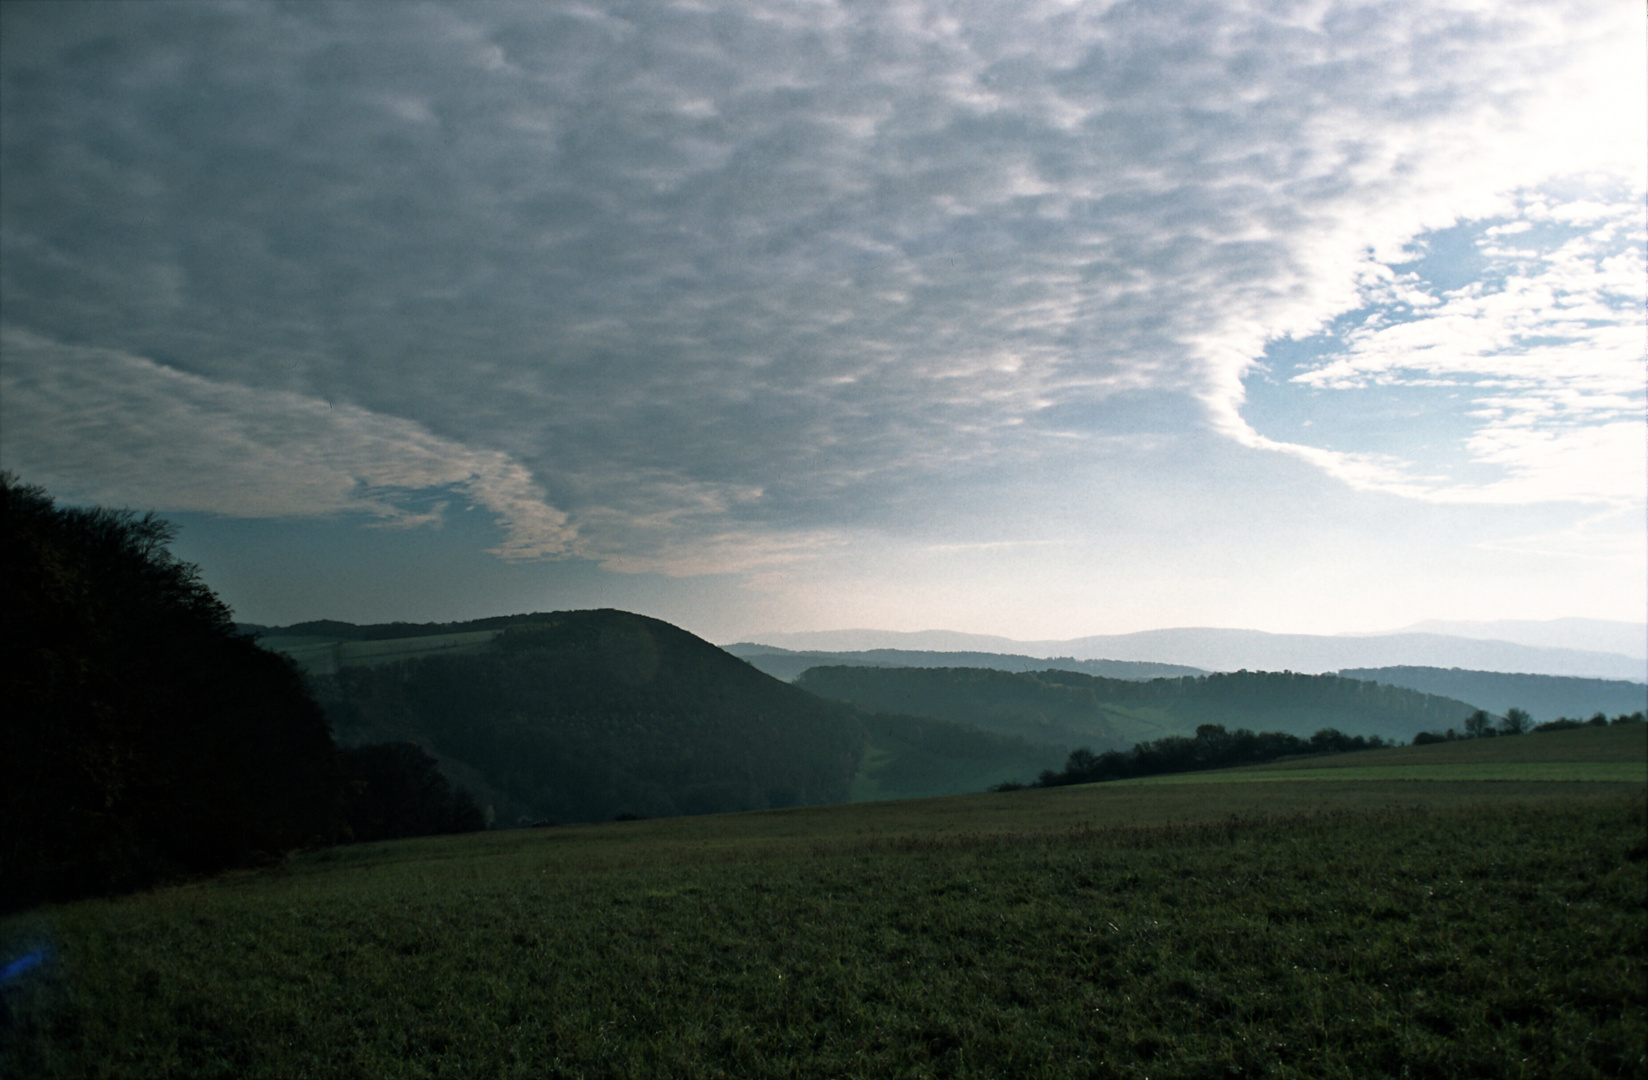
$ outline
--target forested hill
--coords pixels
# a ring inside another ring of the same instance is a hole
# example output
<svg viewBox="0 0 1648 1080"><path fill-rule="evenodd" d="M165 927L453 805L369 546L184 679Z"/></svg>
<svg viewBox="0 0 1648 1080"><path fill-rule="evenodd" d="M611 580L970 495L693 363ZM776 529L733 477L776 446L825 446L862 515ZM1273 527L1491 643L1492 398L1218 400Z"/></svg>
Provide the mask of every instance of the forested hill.
<svg viewBox="0 0 1648 1080"><path fill-rule="evenodd" d="M893 712L936 717L1047 745L1124 748L1142 740L1192 732L1203 723L1306 735L1331 727L1346 733L1406 740L1419 732L1459 725L1474 707L1464 702L1332 675L1305 675L1288 672L1240 672L1139 682L1101 678L1068 672L1013 673L978 669L898 669L834 666L809 669L794 684L820 696Z"/></svg>
<svg viewBox="0 0 1648 1080"><path fill-rule="evenodd" d="M1138 661L1080 660L1069 657L1045 658L1024 655L971 651L940 652L927 650L879 649L845 652L793 651L762 644L742 642L723 646L725 650L744 659L764 672L790 682L807 669L820 666L859 666L913 668L981 668L1018 672L1031 672L1052 669L1076 672L1108 678L1134 680L1204 674L1205 670L1181 665Z"/></svg>
<svg viewBox="0 0 1648 1080"><path fill-rule="evenodd" d="M472 653L427 656L341 670L313 680L341 743L407 739L427 746L486 803L492 804L499 825L526 820L590 821L627 813L646 817L845 801L864 752L866 732L851 711L773 679L677 626L618 610L555 613L428 628L438 634L498 630L497 635Z"/></svg>
<svg viewBox="0 0 1648 1080"><path fill-rule="evenodd" d="M1530 674L1521 674L1432 667L1411 666L1341 670L1338 674L1351 679L1367 680L1465 700L1498 715L1513 707L1525 709L1537 723L1561 718L1584 719L1600 712L1610 715L1634 713L1648 707L1648 685L1638 682Z"/></svg>

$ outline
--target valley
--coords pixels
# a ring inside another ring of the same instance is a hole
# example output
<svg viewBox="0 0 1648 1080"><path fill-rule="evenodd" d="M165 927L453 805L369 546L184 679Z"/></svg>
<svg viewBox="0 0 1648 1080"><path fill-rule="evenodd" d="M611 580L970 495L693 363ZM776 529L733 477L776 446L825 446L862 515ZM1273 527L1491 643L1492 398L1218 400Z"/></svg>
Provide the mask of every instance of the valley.
<svg viewBox="0 0 1648 1080"><path fill-rule="evenodd" d="M1458 728L1479 702L1423 693L1405 686L1436 669L1380 669L1321 675L1274 672L1209 673L1186 667L1137 661L1047 660L1021 655L884 649L853 653L798 652L746 643L721 649L665 622L611 610L524 614L457 623L357 625L335 622L245 628L304 668L342 745L405 739L432 753L451 782L472 793L498 827L545 821L570 822L757 809L799 804L941 796L1030 781L1061 766L1071 749L1117 750L1158 738L1188 735L1207 723L1307 737L1324 728L1401 743L1421 732ZM1630 703L1636 684L1481 672L1441 673L1472 690L1518 690L1552 714L1554 702L1570 702L1577 717L1599 701Z"/></svg>

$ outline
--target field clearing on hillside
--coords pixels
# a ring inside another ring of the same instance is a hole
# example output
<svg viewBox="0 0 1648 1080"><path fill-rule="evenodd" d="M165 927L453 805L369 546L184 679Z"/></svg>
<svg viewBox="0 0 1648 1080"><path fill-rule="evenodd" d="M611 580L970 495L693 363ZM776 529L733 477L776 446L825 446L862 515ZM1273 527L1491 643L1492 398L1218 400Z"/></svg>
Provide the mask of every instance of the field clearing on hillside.
<svg viewBox="0 0 1648 1080"><path fill-rule="evenodd" d="M463 655L478 652L500 634L495 629L447 634L359 641L310 637L291 637L271 636L260 639L259 644L266 648L285 653L309 674L335 674L339 667L370 666L435 655Z"/></svg>
<svg viewBox="0 0 1648 1080"><path fill-rule="evenodd" d="M1061 789L451 837L310 851L280 867L119 899L49 907L0 922L0 959L47 947L55 958L5 993L15 1021L4 1033L5 1062L16 1075L646 1077L799 1076L1614 1076L1643 1074L1648 1006L1640 944L1648 928L1644 784L1323 782Z"/></svg>

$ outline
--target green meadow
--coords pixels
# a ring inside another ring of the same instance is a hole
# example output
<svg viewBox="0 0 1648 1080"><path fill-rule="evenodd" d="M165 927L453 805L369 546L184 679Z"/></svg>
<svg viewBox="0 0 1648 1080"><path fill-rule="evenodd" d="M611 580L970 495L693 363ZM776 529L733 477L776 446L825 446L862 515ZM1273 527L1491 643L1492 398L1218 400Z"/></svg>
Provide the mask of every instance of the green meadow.
<svg viewBox="0 0 1648 1080"><path fill-rule="evenodd" d="M0 922L0 958L52 950L46 963L7 988L3 1054L8 1077L1618 1077L1644 1075L1648 1062L1648 804L1641 772L1634 781L1362 779L1364 768L1463 768L1488 748L1448 743L1309 783L1128 783L393 841L294 855L282 865L121 898L44 907ZM1625 765L1635 746L1611 728L1498 740L1503 756L1542 746L1546 753Z"/></svg>
<svg viewBox="0 0 1648 1080"><path fill-rule="evenodd" d="M429 656L452 655L470 655L479 652L499 635L500 630L485 630L421 636L366 640L350 640L321 636L265 636L259 642L263 647L287 654L307 673L313 675L332 675L345 666L373 666Z"/></svg>

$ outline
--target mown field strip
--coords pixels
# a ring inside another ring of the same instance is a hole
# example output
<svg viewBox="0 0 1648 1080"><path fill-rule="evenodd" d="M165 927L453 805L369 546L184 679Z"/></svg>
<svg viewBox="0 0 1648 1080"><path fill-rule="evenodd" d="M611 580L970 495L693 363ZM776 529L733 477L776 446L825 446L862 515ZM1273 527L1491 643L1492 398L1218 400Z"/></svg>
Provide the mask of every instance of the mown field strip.
<svg viewBox="0 0 1648 1080"><path fill-rule="evenodd" d="M1306 781L1492 781L1648 783L1648 764L1627 762L1510 762L1504 763L1369 766L1310 769L1242 769L1165 775L1110 782L1109 786L1127 786L1193 784L1264 783Z"/></svg>

